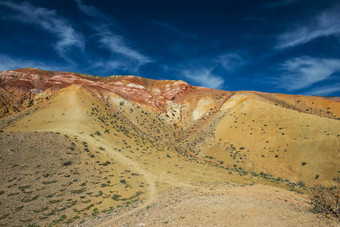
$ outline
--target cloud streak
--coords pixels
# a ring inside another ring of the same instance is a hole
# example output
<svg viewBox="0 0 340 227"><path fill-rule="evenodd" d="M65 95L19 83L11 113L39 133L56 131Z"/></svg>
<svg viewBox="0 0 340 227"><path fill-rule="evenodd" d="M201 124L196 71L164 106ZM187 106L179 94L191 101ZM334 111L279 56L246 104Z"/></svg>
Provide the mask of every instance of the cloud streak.
<svg viewBox="0 0 340 227"><path fill-rule="evenodd" d="M224 83L225 82L223 78L219 76L212 73L213 69L203 68L198 69L194 68L196 69L186 69L181 72L181 75L186 78L199 85L200 86L215 89L220 89Z"/></svg>
<svg viewBox="0 0 340 227"><path fill-rule="evenodd" d="M334 73L340 71L340 59L313 58L309 57L299 57L287 61L281 65L281 69L283 72L283 74L277 82L278 86L290 91L298 90L300 89L307 88L314 84L327 79Z"/></svg>
<svg viewBox="0 0 340 227"><path fill-rule="evenodd" d="M340 92L340 83L336 83L336 84L324 86L318 87L311 90L303 94L308 95L319 95L321 96L330 95L336 92Z"/></svg>
<svg viewBox="0 0 340 227"><path fill-rule="evenodd" d="M74 0L77 5L78 9L83 13L91 17L99 18L100 20L105 21L108 23L110 23L110 18L106 15L100 11L95 7L88 5L84 4L82 0Z"/></svg>
<svg viewBox="0 0 340 227"><path fill-rule="evenodd" d="M75 47L82 50L84 49L84 41L82 36L76 32L68 20L57 14L56 10L51 10L44 8L35 6L27 2L19 3L0 1L0 5L8 8L17 13L15 16L4 17L6 19L11 20L15 20L23 23L32 24L54 35L57 40L53 46L59 56L63 58L68 61L72 61L68 57L66 52L72 48Z"/></svg>
<svg viewBox="0 0 340 227"><path fill-rule="evenodd" d="M139 67L145 64L152 62L150 58L144 55L130 46L122 35L117 34L117 32L112 31L111 27L117 27L112 25L112 23L108 23L109 20L107 16L95 7L84 4L81 0L75 0L80 11L89 16L96 19L100 19L100 22L95 24L91 25L92 30L96 32L96 37L99 37L97 41L101 47L107 50L112 54L111 59L105 60L105 64L103 63L97 62L92 66L95 68L99 67L103 67L109 69L121 69L138 72Z"/></svg>
<svg viewBox="0 0 340 227"><path fill-rule="evenodd" d="M100 36L101 37L99 42L105 47L112 53L121 55L134 61L136 61L138 67L147 63L151 62L151 60L147 57L143 55L139 52L126 45L124 38L122 36L116 35L111 32L104 32L106 33L101 33Z"/></svg>
<svg viewBox="0 0 340 227"><path fill-rule="evenodd" d="M307 43L315 39L322 37L332 36L333 35L340 36L340 4L338 6L332 9L325 11L313 19L311 23L297 27L295 30L287 32L278 36L278 45L275 47L278 49L283 49L293 47Z"/></svg>
<svg viewBox="0 0 340 227"><path fill-rule="evenodd" d="M49 70L54 70L59 69L59 67L47 64L44 62L32 60L28 60L17 58L13 58L6 55L0 54L0 70L11 70L21 68L39 68Z"/></svg>
<svg viewBox="0 0 340 227"><path fill-rule="evenodd" d="M224 89L225 78L221 76L222 74L228 76L232 75L245 65L248 64L248 60L244 59L246 58L238 52L227 52L222 54L209 57L210 58L204 58L198 57L185 60L178 64L171 65L167 65L163 70L165 72L174 74L180 76L180 79L186 79L194 85L215 89Z"/></svg>
<svg viewBox="0 0 340 227"><path fill-rule="evenodd" d="M240 68L248 63L246 59L238 53L234 52L227 52L229 53L221 54L221 55L217 57L217 62L223 67L226 72L232 73L236 71Z"/></svg>

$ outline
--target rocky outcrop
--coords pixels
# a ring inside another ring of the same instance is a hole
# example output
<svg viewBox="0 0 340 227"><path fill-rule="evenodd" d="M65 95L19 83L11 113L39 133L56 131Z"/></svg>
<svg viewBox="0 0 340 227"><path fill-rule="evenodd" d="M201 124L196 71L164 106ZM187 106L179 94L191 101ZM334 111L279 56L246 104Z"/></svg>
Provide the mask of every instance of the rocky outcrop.
<svg viewBox="0 0 340 227"><path fill-rule="evenodd" d="M238 99L245 96L257 99L285 108L329 118L335 119L339 119L340 113L339 102L333 102L339 97L325 97L299 96L291 95L241 91L235 92L224 91L192 86L183 81L159 80L148 79L135 76L117 76L101 77L69 72L48 71L32 68L26 68L8 71L0 71L0 117L38 104L47 100L60 90L71 85L79 85L85 87L95 96L102 100L111 100L113 95L117 96L128 101L147 108L152 111L159 113L170 122L177 123L183 120L183 118L190 119L197 121L202 118L211 116L211 114L219 111L223 105L222 111L228 110L227 105L232 105ZM227 104L229 97L232 99Z"/></svg>
<svg viewBox="0 0 340 227"><path fill-rule="evenodd" d="M31 106L41 102L57 91L71 85L81 85L90 89L94 89L105 98L112 92L127 100L138 104L147 106L165 112L168 101L173 101L189 93L201 90L211 90L206 88L200 88L192 86L183 81L160 81L142 78L134 76L121 76L99 77L81 74L66 72L57 72L40 70L38 69L27 68L9 71L0 71L0 88L13 94L13 97L17 98L16 102L18 103L19 109ZM4 114L7 110L4 107L2 111Z"/></svg>

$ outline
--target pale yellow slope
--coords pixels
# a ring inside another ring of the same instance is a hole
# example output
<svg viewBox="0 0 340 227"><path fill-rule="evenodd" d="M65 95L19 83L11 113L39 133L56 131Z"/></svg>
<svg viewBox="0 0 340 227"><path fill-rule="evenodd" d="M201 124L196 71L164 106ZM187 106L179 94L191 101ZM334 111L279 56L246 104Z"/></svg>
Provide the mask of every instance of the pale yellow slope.
<svg viewBox="0 0 340 227"><path fill-rule="evenodd" d="M183 155L187 150L172 140L175 136L171 126L167 126L157 114L128 102L120 106L121 99L114 95L114 99L120 99L116 104L111 100L112 106L106 105L95 98L85 88L74 85L61 90L47 103L39 104L39 110L7 127L3 131L52 131L67 135L74 141L79 148L86 142L90 151L94 153L101 163L107 160L115 160L115 173L134 173L139 174L135 178L131 176L126 179L131 187L127 191L125 187L117 188L112 193L119 193L124 199L133 196L138 190L143 192L140 198L145 201L134 209L115 215L115 219L108 222L108 226L134 214L148 209L149 205L157 206L157 202L161 196L172 190L178 190L179 195L188 190L199 190L205 193L210 191L225 192L231 187L241 184L266 183L263 179L259 179L250 175L240 177L240 173L200 162L193 158ZM338 150L329 153L326 148L339 147L338 140L334 140L339 124L335 121L309 115L305 116L298 113L254 100L243 98L224 108L222 112L208 118L205 123L203 115L199 124L210 126L208 121L215 119L218 124L215 133L216 137L202 139L200 156L214 156L216 160L224 160L224 167L236 165L250 171L262 171L291 180L304 180L309 183L308 176L315 177L315 167L319 176L318 182L328 183L331 175L334 174L334 165L339 164ZM102 206L115 206L122 203L113 200L111 204L106 203ZM320 129L324 130L327 125L328 129L324 136L319 134ZM325 158L316 151L322 149L327 154ZM208 110L204 115L210 111L210 104L204 106L203 111ZM315 158L322 163L327 163L329 170L318 163ZM278 158L273 157L276 153L268 152L272 149L279 154ZM115 180L121 180L120 176L115 174ZM285 144L288 144L286 153L283 150ZM141 182L145 182L144 188L140 188ZM307 162L305 166L300 165L302 161ZM232 152L236 159L229 157ZM310 138L317 142L310 143ZM236 150L230 148L231 143ZM302 140L301 136L309 139ZM261 154L266 155L262 160ZM188 139L195 139L194 135ZM266 113L272 113L271 117ZM329 126L334 122L335 126Z"/></svg>
<svg viewBox="0 0 340 227"><path fill-rule="evenodd" d="M142 110L135 110L131 113L132 104L128 103L121 107L117 107L119 110L111 110L106 106L91 96L86 89L74 85L61 90L47 103L40 105L40 109L33 114L26 117L4 129L6 131L53 131L68 135L79 143L86 142L91 150L95 150L101 153L104 157L113 158L121 164L121 170L130 169L143 176L148 183L148 190L151 197L155 192L155 183L158 188L168 187L161 184L177 186L196 187L191 184L215 183L217 180L223 184L233 181L246 183L251 181L227 174L229 171L208 165L198 163L193 159L187 158L178 154L173 147L165 142L166 146L161 145L165 141L155 140L150 140L144 135L139 132L134 130L131 124L138 119L142 122L144 121L148 123L147 130L151 131L153 135L157 139L159 135L154 130L157 128L161 129L162 125L152 126L153 121L160 122L156 115L150 112L146 114L141 115ZM119 113L114 117L113 111L118 111ZM100 135L95 134L99 131ZM146 113L147 109L142 112ZM103 121L98 119L106 119ZM108 133L104 132L108 129ZM162 137L163 140L167 137Z"/></svg>
<svg viewBox="0 0 340 227"><path fill-rule="evenodd" d="M309 114L300 113L296 111L285 109L247 97L241 97L236 101L229 104L228 108L225 108L227 115L219 123L216 129L216 144L220 144L219 149L212 149L204 155L215 156L218 160L222 160L231 165L236 165L244 168L248 171L253 171L258 173L262 171L269 174L296 182L302 180L310 185L320 183L328 185L334 183L332 179L339 176L340 167L340 121L324 118Z"/></svg>

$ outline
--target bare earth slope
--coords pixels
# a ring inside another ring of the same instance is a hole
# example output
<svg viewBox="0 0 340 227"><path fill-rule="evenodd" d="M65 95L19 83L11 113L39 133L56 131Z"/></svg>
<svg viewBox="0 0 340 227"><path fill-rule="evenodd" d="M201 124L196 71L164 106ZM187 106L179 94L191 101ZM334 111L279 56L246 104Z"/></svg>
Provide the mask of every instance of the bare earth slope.
<svg viewBox="0 0 340 227"><path fill-rule="evenodd" d="M168 224L177 226L210 225L224 226L265 225L297 225L304 226L337 225L336 221L328 220L311 213L307 188L319 184L329 186L336 185L339 180L340 167L340 103L325 98L253 92L230 92L194 87L182 81L157 81L131 76L115 76L104 78L65 72L53 72L34 69L21 69L0 72L1 181L5 182L0 189L0 225L56 224L111 225L149 225L156 226ZM287 189L304 193L298 194Z"/></svg>

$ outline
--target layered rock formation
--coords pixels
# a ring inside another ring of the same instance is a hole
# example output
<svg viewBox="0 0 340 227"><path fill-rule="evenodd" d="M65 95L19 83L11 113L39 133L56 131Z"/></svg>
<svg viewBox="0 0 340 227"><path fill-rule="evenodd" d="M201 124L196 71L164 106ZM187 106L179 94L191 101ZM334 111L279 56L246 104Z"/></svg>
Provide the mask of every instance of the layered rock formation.
<svg viewBox="0 0 340 227"><path fill-rule="evenodd" d="M32 114L32 120L20 121L23 128L39 125L46 130L50 130L48 122L58 124L69 121L75 123L81 119L74 116L76 112L85 119L98 115L98 125L104 123L101 127L106 127L110 123L115 129L120 120L129 139L133 136L161 142L163 148L173 149L182 154L226 168L249 171L255 174L263 172L278 177L296 182L302 179L311 185L320 182L331 185L340 171L334 167L338 166L339 136L340 103L336 97L318 97L243 91L231 92L192 86L185 82L168 80L160 81L133 76L121 76L99 77L67 72L55 72L29 68L0 72L0 118L32 108L38 109L37 113ZM81 109L76 107L91 96L91 104ZM54 116L58 111L62 120L57 120ZM78 105L70 104L70 100ZM103 105L102 111L97 109ZM64 111L70 113L70 118ZM300 163L309 163L307 166Z"/></svg>

